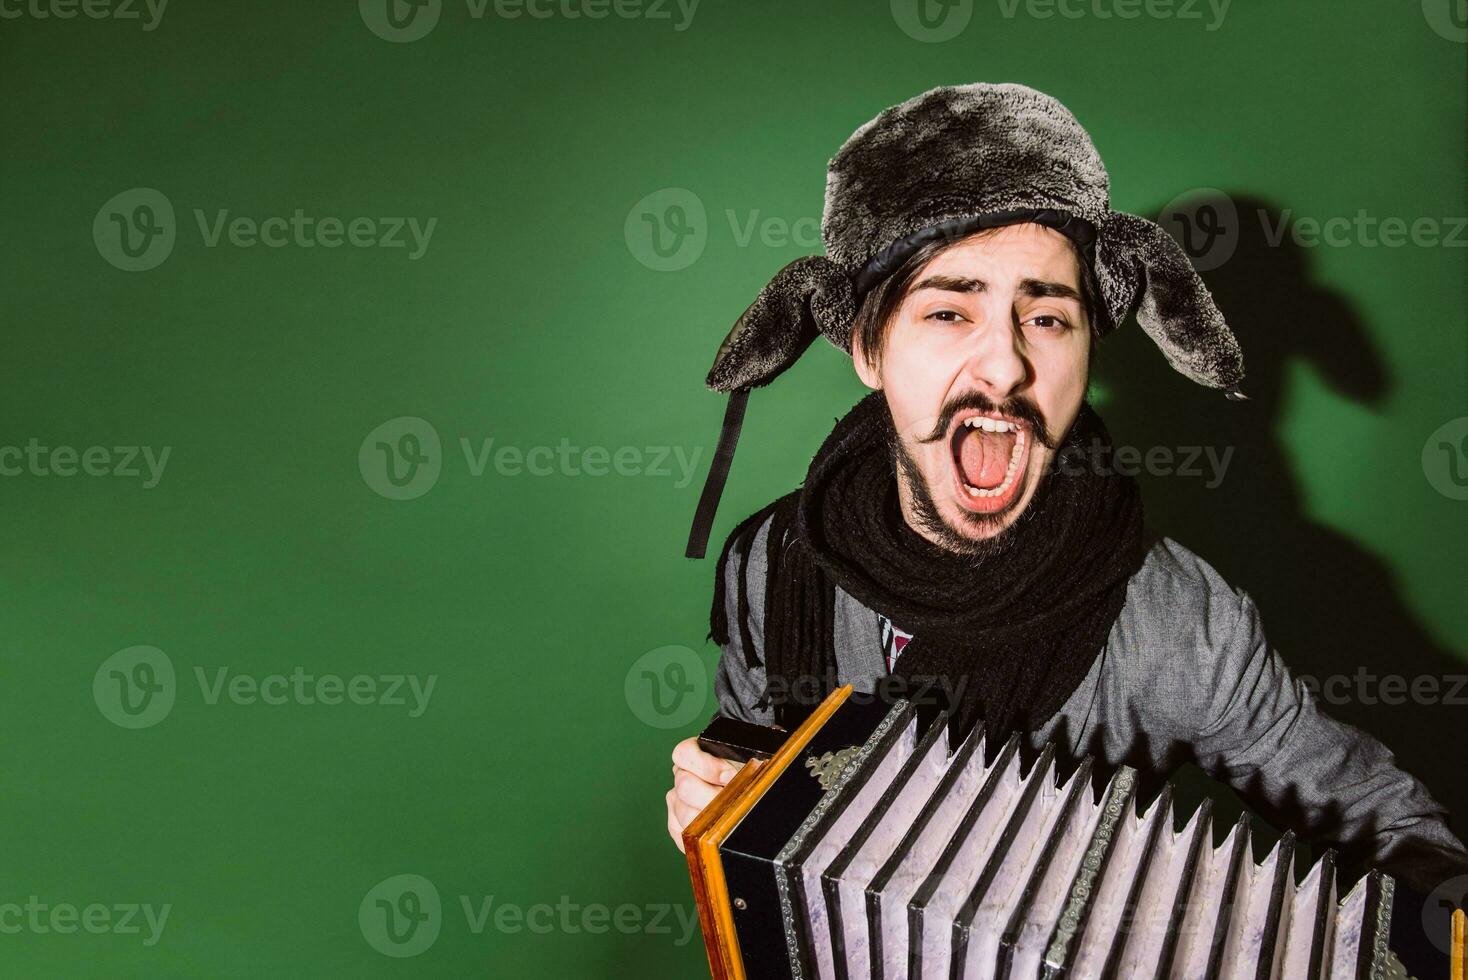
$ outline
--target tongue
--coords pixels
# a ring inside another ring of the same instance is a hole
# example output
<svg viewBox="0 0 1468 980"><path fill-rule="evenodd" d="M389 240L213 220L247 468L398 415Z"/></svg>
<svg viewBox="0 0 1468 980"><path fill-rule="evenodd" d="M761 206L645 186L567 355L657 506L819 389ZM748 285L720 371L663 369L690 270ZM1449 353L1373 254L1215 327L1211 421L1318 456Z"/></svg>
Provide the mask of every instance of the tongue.
<svg viewBox="0 0 1468 980"><path fill-rule="evenodd" d="M968 429L960 438L958 458L964 481L970 486L980 489L991 489L998 486L1003 482L1016 438L1014 433L993 433L975 429Z"/></svg>

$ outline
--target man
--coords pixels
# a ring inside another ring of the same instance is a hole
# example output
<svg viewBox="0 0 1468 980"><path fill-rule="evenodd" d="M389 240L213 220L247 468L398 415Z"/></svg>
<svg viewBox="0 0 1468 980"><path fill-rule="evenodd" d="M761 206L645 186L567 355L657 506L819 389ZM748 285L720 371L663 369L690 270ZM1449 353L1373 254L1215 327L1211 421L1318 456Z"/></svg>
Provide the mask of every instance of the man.
<svg viewBox="0 0 1468 980"><path fill-rule="evenodd" d="M1373 737L1327 717L1266 641L1254 602L1181 544L1146 531L1135 481L1110 471L1107 430L1084 400L1095 342L1132 313L1179 371L1237 397L1243 362L1232 334L1180 250L1152 222L1110 211L1105 170L1083 129L1058 102L1023 86L982 84L936 89L882 113L854 134L830 164L823 231L829 257L797 260L778 274L736 324L710 372L709 386L732 393L723 438L690 541L690 554L700 555L749 391L783 372L820 331L850 354L858 377L874 391L841 420L814 459L803 486L753 515L732 532L720 560L710 634L724 648L715 685L725 715L790 726L836 683L925 697L936 686L958 729L981 722L998 737L1013 731L1160 775L1189 760L1229 784L1271 823L1340 847L1347 871L1375 865L1424 892L1468 867L1468 856L1428 792ZM673 840L732 775L732 766L700 752L691 738L674 749L674 786L666 798Z"/></svg>

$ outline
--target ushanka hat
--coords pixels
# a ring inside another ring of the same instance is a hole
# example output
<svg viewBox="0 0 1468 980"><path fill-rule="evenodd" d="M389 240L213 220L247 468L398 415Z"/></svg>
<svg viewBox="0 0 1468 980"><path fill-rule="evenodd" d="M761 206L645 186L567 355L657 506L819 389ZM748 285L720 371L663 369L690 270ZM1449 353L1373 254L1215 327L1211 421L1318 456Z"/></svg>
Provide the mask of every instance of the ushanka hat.
<svg viewBox="0 0 1468 980"><path fill-rule="evenodd" d="M933 240L956 240L986 228L1030 221L1053 228L1073 239L1092 266L1100 292L1099 333L1108 333L1132 314L1175 369L1191 379L1239 398L1243 367L1239 345L1183 250L1154 221L1110 209L1108 175L1091 139L1071 113L1055 99L1024 85L976 83L936 88L885 110L855 131L829 163L821 229L827 255L802 257L781 268L734 324L719 349L705 384L730 396L717 450L695 515L686 555L701 558L737 442L749 391L771 382L802 354L819 333L848 353L852 323L863 296L919 249Z"/></svg>

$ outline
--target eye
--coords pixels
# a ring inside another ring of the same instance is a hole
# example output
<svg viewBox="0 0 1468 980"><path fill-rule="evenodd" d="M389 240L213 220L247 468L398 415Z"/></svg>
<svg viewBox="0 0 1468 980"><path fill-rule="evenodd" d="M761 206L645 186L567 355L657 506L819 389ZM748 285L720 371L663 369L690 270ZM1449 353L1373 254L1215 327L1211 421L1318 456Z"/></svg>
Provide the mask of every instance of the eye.
<svg viewBox="0 0 1468 980"><path fill-rule="evenodd" d="M1053 314L1039 314L1026 319L1024 324L1031 324L1044 331L1051 332L1062 332L1070 329L1071 324L1063 317Z"/></svg>
<svg viewBox="0 0 1468 980"><path fill-rule="evenodd" d="M923 320L946 323L955 323L965 318L957 311L949 309L943 309L927 314Z"/></svg>

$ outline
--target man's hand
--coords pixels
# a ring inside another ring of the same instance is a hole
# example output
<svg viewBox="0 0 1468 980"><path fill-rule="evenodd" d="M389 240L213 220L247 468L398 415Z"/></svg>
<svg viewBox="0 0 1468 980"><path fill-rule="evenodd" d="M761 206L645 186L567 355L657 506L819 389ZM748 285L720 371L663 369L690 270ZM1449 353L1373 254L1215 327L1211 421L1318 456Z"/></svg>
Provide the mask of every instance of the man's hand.
<svg viewBox="0 0 1468 980"><path fill-rule="evenodd" d="M700 749L695 738L691 737L679 743L672 752L674 786L666 795L668 814L668 831L679 850L683 851L682 831L721 790L740 768L738 764L717 758Z"/></svg>

